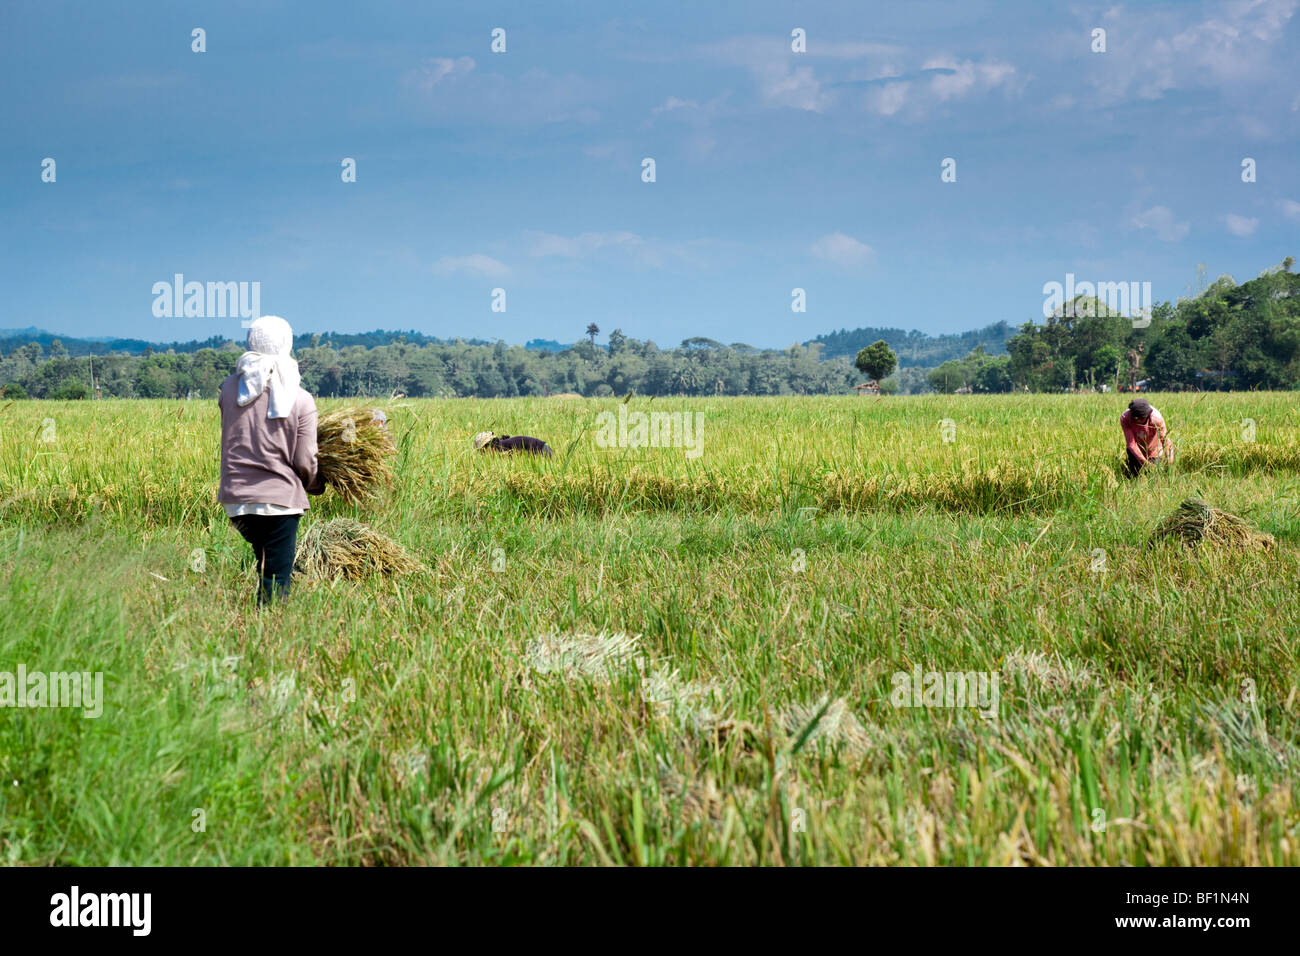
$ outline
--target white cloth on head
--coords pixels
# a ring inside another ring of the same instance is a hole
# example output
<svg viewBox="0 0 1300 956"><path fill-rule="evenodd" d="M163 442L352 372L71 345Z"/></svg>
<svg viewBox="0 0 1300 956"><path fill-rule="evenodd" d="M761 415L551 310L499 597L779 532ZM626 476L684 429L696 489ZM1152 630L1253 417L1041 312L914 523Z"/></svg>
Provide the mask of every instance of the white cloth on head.
<svg viewBox="0 0 1300 956"><path fill-rule="evenodd" d="M257 399L265 391L269 391L268 418L283 418L288 417L297 398L301 377L297 363L290 355L293 337L292 329L284 319L277 316L262 316L253 322L249 328L247 351L239 358L236 370L239 376L237 404L244 407Z"/></svg>

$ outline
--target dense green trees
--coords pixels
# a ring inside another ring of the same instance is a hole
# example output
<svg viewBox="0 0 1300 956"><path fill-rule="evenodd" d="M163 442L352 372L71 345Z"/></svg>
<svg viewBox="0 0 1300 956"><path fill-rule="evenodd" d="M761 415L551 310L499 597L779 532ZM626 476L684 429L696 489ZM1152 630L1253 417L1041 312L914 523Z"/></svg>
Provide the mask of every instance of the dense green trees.
<svg viewBox="0 0 1300 956"><path fill-rule="evenodd" d="M336 348L328 338L303 336L296 351L305 387L317 396L388 396L397 391L413 397L438 396L513 397L574 392L585 395L623 395L632 390L642 395L793 394L847 394L858 378L847 358L822 361L819 346L794 345L779 351L727 346L704 337L688 340L680 348L664 350L614 331L609 349L601 349L585 338L570 348L552 352L530 350L515 345L461 342L413 344L401 339L370 348L355 343ZM104 397L214 398L221 382L233 369L241 349L231 342L218 349L204 348L192 352L45 358L40 344L20 346L0 360L0 383L12 382L36 399L53 397L67 381L69 398L90 386L92 369Z"/></svg>
<svg viewBox="0 0 1300 956"><path fill-rule="evenodd" d="M985 353L982 347L978 347L963 359L948 361L929 372L927 378L931 389L942 394L949 394L968 389L972 392L1004 393L1013 389L1010 367L1011 360L1009 356L992 356Z"/></svg>
<svg viewBox="0 0 1300 956"><path fill-rule="evenodd" d="M1289 389L1300 386L1300 276L1290 272L1293 260L1289 259L1241 285L1224 275L1197 296L1153 307L1149 324L1114 315L1074 318L1053 315L1042 324L1028 322L1007 342L1012 387L1054 391L1091 384L1129 384L1133 356L1137 358L1137 375L1156 389Z"/></svg>

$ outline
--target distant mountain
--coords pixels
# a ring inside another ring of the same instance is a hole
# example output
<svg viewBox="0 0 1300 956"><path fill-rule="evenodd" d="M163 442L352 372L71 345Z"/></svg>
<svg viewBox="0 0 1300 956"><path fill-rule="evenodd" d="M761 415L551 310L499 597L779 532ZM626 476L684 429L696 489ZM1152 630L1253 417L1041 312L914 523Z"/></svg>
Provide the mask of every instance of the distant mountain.
<svg viewBox="0 0 1300 956"><path fill-rule="evenodd" d="M219 335L203 340L155 342L131 338L64 336L33 327L25 329L0 330L0 355L6 355L32 342L40 344L47 355L54 341L58 340L72 357L116 353L139 355L149 350L160 352L192 353L204 348L242 350L243 343ZM315 339L320 346L339 348L359 345L368 348L402 342L417 346L428 344L446 344L458 340L433 337L414 331L376 331L361 333L303 333L294 336L294 349L311 348ZM471 345L492 345L491 341L474 338L459 340Z"/></svg>
<svg viewBox="0 0 1300 956"><path fill-rule="evenodd" d="M915 330L909 332L895 328L861 328L823 334L804 344L820 343L824 346L822 354L824 358L843 356L853 359L862 348L882 339L896 352L902 367L919 366L937 366L950 359L964 358L977 346L983 346L986 353L993 355L1006 353L1006 341L1018 331L1004 321L979 329L961 333L932 336Z"/></svg>
<svg viewBox="0 0 1300 956"><path fill-rule="evenodd" d="M61 335L32 327L25 329L0 330L0 355L6 355L23 346L36 341L48 355L54 342L59 340L70 356L103 355L113 352L132 354L142 354L151 347L155 352L164 352L170 349L180 352L193 352L203 348L219 348L226 340L222 337L216 336L203 341L155 343L133 338L89 337L81 338Z"/></svg>

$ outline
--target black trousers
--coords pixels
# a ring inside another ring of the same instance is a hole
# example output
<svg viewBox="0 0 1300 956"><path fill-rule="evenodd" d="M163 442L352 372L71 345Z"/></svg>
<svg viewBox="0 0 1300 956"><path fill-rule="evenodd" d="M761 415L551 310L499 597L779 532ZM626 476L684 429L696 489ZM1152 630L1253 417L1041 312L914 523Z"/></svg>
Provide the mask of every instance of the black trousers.
<svg viewBox="0 0 1300 956"><path fill-rule="evenodd" d="M261 579L258 602L263 605L272 601L276 595L282 600L288 597L290 587L290 580L296 553L296 538L300 515L239 515L231 519L236 529L253 548Z"/></svg>

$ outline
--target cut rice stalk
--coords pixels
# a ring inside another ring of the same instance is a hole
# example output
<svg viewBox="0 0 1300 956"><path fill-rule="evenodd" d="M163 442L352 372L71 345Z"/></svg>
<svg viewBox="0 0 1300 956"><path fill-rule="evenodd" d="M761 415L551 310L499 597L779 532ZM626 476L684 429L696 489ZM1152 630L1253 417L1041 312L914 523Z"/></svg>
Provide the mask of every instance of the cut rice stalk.
<svg viewBox="0 0 1300 956"><path fill-rule="evenodd" d="M323 416L318 421L318 462L324 480L348 503L355 503L378 497L379 489L391 486L394 478L392 464L396 449L387 427L375 419L371 410L358 407L348 407Z"/></svg>
<svg viewBox="0 0 1300 956"><path fill-rule="evenodd" d="M1174 540L1190 548L1197 548L1205 544L1236 550L1266 550L1276 545L1273 536L1258 530L1246 519L1212 507L1200 499L1187 499L1181 503L1178 509L1159 524L1151 536L1151 542Z"/></svg>
<svg viewBox="0 0 1300 956"><path fill-rule="evenodd" d="M310 579L359 579L375 574L392 575L428 570L425 566L398 543L363 523L345 518L314 523L299 539L294 569Z"/></svg>

